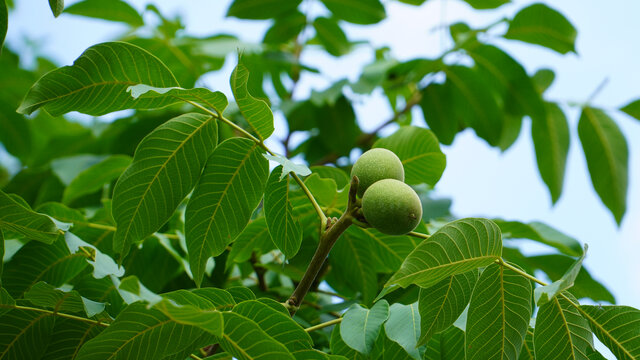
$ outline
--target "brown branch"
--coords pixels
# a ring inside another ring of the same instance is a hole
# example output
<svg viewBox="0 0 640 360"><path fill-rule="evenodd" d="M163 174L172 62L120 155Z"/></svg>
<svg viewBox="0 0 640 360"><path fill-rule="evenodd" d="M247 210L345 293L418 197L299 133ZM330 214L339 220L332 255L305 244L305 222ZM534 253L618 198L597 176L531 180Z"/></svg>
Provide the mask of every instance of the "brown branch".
<svg viewBox="0 0 640 360"><path fill-rule="evenodd" d="M329 228L320 236L318 247L305 273L292 294L285 303L292 317L298 309L304 298L317 277L331 249L340 236L352 223L353 217L358 208L356 204L356 198L358 183L358 178L354 176L351 182L349 193L349 199L347 208L340 218L336 222L332 222Z"/></svg>
<svg viewBox="0 0 640 360"><path fill-rule="evenodd" d="M251 265L253 269L256 274L258 283L258 286L261 291L266 292L268 291L268 287L265 278L266 269L260 266L258 259L255 252L252 252L250 260Z"/></svg>

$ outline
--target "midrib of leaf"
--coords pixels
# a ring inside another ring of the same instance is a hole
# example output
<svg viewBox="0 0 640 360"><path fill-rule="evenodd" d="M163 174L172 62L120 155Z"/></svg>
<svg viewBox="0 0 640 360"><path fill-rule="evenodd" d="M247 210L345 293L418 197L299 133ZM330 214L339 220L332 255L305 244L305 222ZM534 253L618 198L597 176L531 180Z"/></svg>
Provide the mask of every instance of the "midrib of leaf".
<svg viewBox="0 0 640 360"><path fill-rule="evenodd" d="M453 277L454 276L450 276L449 281L448 287L446 292L445 297L438 309L438 311L436 315L436 319L439 317L449 296L449 293L452 287ZM432 322L432 323L429 327L425 333L429 333L435 324L435 322Z"/></svg>
<svg viewBox="0 0 640 360"><path fill-rule="evenodd" d="M435 152L429 152L427 153L420 154L412 157L407 158L402 161L403 164L406 164L416 160L418 160L425 157L429 157L433 156Z"/></svg>
<svg viewBox="0 0 640 360"><path fill-rule="evenodd" d="M239 165L234 171L230 179L227 183L220 197L220 201L217 203L213 212L209 219L205 233L205 238L201 246L200 254L202 254L206 240L206 235L210 232L213 221L218 211L221 207L222 200L227 196L227 193L236 176L239 174L240 170L251 156L257 145L258 144L254 142L249 150L246 154L241 161Z"/></svg>
<svg viewBox="0 0 640 360"><path fill-rule="evenodd" d="M43 314L38 317L30 321L29 324L22 329L20 331L14 338L7 346L5 350L0 355L0 359L2 359L24 333L30 328L38 321L45 317L52 315L50 314Z"/></svg>
<svg viewBox="0 0 640 360"><path fill-rule="evenodd" d="M450 262L432 267L422 270L415 272L410 273L410 274L400 278L394 279L394 283L397 283L399 281L412 276L444 267L453 266L460 264L464 264L473 261L484 259L497 259L497 256L480 256L478 257L474 257L470 259L465 259L458 261Z"/></svg>
<svg viewBox="0 0 640 360"><path fill-rule="evenodd" d="M584 108L583 111L601 142L603 144L605 156L607 157L607 164L609 168L610 172L612 176L616 181L614 181L614 186L611 187L616 194L615 199L619 199L621 194L620 193L617 185L619 178L618 180L617 172L615 168L615 159L613 154L611 150L611 146L606 137L602 132L602 130L591 112L590 108Z"/></svg>
<svg viewBox="0 0 640 360"><path fill-rule="evenodd" d="M609 339L617 345L619 349L625 353L631 360L634 357L623 347L622 343L619 342L605 329L593 318L587 313L582 310L581 308L565 297L583 316L589 320L589 325L591 326L595 324L597 328L601 330L607 337Z"/></svg>
<svg viewBox="0 0 640 360"><path fill-rule="evenodd" d="M128 225L126 231L123 235L125 239L129 237L129 234L132 226L141 206L145 199L148 192L156 181L159 175L166 167L170 160L174 159L177 152L182 149L187 142L206 125L211 121L212 121L213 117L210 117L199 126L186 137L167 158L164 163L160 166L158 170L154 175L153 179L149 182L142 195L131 217L131 220Z"/></svg>
<svg viewBox="0 0 640 360"><path fill-rule="evenodd" d="M507 31L513 35L515 33L517 37L518 34L523 35L521 34L527 35L533 33L542 33L562 42L566 42L567 38L563 37L561 33L553 31L545 27L535 26L518 26L516 29Z"/></svg>
<svg viewBox="0 0 640 360"><path fill-rule="evenodd" d="M70 254L58 259L54 262L49 265L38 274L31 284L34 284L39 281L42 276L52 268L57 265L69 259L76 257L85 257L85 255L81 253L73 253L75 254Z"/></svg>
<svg viewBox="0 0 640 360"><path fill-rule="evenodd" d="M365 285L366 281L365 280L366 275L363 271L364 267L361 260L359 255L354 246L352 241L348 241L348 244L352 251L352 255L354 256L355 260L359 266L358 267L359 272L362 274L361 278L363 282L362 281L363 288L363 292L364 294ZM368 316L370 312L368 312L366 317L365 320L365 329L366 327L366 323Z"/></svg>
<svg viewBox="0 0 640 360"><path fill-rule="evenodd" d="M568 323L563 310L559 302L557 297L553 297L554 306L556 306L557 307L559 312L562 319L563 329L566 331L568 339L569 339L572 358L575 358L575 348L573 345L573 339L572 334L568 326ZM587 354L581 353L584 357L584 358L588 358Z"/></svg>
<svg viewBox="0 0 640 360"><path fill-rule="evenodd" d="M390 247L386 243L382 241L376 236L366 228L362 228L361 230L369 235L370 238L374 239L377 243L383 247L388 250L388 253L399 259L401 263L403 259L400 255L399 255Z"/></svg>
<svg viewBox="0 0 640 360"><path fill-rule="evenodd" d="M90 325L79 340L72 356L71 359L76 359L76 357L80 349L85 342L85 340L86 338L96 325Z"/></svg>
<svg viewBox="0 0 640 360"><path fill-rule="evenodd" d="M412 319L413 329L413 330L414 337L417 332L418 336L419 336L420 333L419 330L419 322L416 321L415 312L420 310L415 309L417 310L414 311L414 306L416 306L416 303L413 303L409 305L410 307L410 311Z"/></svg>
<svg viewBox="0 0 640 360"><path fill-rule="evenodd" d="M124 82L116 81L104 81L99 83L93 83L89 85L85 85L80 88L68 92L64 94L49 98L40 102L36 102L29 106L30 107L43 104L63 98L67 97L79 92L92 88L105 85L136 85L137 83L129 81Z"/></svg>
<svg viewBox="0 0 640 360"><path fill-rule="evenodd" d="M128 340L127 340L112 353L106 360L112 359L113 357L117 355L120 350L121 350L127 345L139 336L146 333L146 332L154 329L158 327L166 324L172 321L171 319L164 321L157 324L149 327L134 335Z"/></svg>

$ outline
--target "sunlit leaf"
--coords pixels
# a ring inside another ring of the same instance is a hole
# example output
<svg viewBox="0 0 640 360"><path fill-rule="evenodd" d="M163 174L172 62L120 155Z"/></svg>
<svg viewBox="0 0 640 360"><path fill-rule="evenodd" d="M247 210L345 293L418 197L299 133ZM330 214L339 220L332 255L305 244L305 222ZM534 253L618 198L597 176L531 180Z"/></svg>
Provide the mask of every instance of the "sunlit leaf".
<svg viewBox="0 0 640 360"><path fill-rule="evenodd" d="M600 198L614 216L616 222L620 224L625 213L628 182L628 170L629 152L626 139L616 123L606 113L599 109L584 107L578 125L578 132L589 170L593 185Z"/></svg>
<svg viewBox="0 0 640 360"><path fill-rule="evenodd" d="M29 238L49 244L53 243L59 236L60 232L52 220L45 215L37 213L26 207L11 196L0 190L0 229L3 229L17 232Z"/></svg>
<svg viewBox="0 0 640 360"><path fill-rule="evenodd" d="M49 0L49 5L54 17L58 17L62 12L64 9L64 0Z"/></svg>
<svg viewBox="0 0 640 360"><path fill-rule="evenodd" d="M579 312L572 303L578 304L577 300L571 295L565 292L561 295L553 298L547 303L541 306L537 314L534 335L535 353L537 358L544 358L581 359L588 359L587 350L593 346L593 337L587 321L581 316Z"/></svg>
<svg viewBox="0 0 640 360"><path fill-rule="evenodd" d="M620 108L620 111L624 112L630 116L631 116L639 120L640 120L640 99L633 101L624 106Z"/></svg>
<svg viewBox="0 0 640 360"><path fill-rule="evenodd" d="M123 22L135 27L144 25L143 19L137 11L130 5L124 1L116 0L112 0L107 2L100 0L83 0L67 7L64 11L66 13L101 19L113 21Z"/></svg>
<svg viewBox="0 0 640 360"><path fill-rule="evenodd" d="M473 270L468 272L451 276L428 288L420 288L419 306L421 334L419 344L425 344L435 334L440 332L452 325L464 310L470 301L472 292L478 279L478 270Z"/></svg>
<svg viewBox="0 0 640 360"><path fill-rule="evenodd" d="M133 242L138 241L158 230L170 217L187 194L193 189L208 158L215 148L217 141L217 126L210 116L192 113L183 115L170 120L157 128L143 139L137 149L132 163L119 178L114 190L112 212L118 227L114 237L114 250L124 256Z"/></svg>
<svg viewBox="0 0 640 360"><path fill-rule="evenodd" d="M379 140L374 144L374 148L379 147L388 149L392 151L399 157L403 164L405 173L405 182L408 184L417 184L426 183L433 186L438 182L445 168L446 162L446 156L440 151L438 140L430 130L413 126L404 126L390 136Z"/></svg>
<svg viewBox="0 0 640 360"><path fill-rule="evenodd" d="M640 325L640 310L626 306L598 306L584 305L579 307L580 314L588 320L591 329L601 342L606 345L617 358L621 360L630 360L640 358Z"/></svg>
<svg viewBox="0 0 640 360"><path fill-rule="evenodd" d="M356 24L375 24L385 18L385 9L379 0L322 0L322 3L338 18Z"/></svg>
<svg viewBox="0 0 640 360"><path fill-rule="evenodd" d="M90 194L101 189L104 184L108 184L119 177L122 172L129 166L132 160L129 156L123 155L113 155L100 162L84 170L78 174L64 190L63 199L64 203L68 204L73 200L84 195Z"/></svg>
<svg viewBox="0 0 640 360"><path fill-rule="evenodd" d="M369 354L373 348L375 342L380 332L382 326L389 316L389 305L386 300L380 300L370 309L366 309L356 304L351 306L347 311L340 326L340 335L343 341L351 348L363 354Z"/></svg>
<svg viewBox="0 0 640 360"><path fill-rule="evenodd" d="M261 140L267 139L274 132L274 124L273 115L269 106L265 101L254 97L250 94L247 85L250 76L248 68L242 63L241 59L231 75L230 84L237 104L240 111L248 123Z"/></svg>
<svg viewBox="0 0 640 360"><path fill-rule="evenodd" d="M284 179L285 176L291 172L301 176L307 176L311 174L311 171L305 164L295 163L292 161L281 155L264 154L264 157L281 165L282 165L281 170L279 177L280 180Z"/></svg>
<svg viewBox="0 0 640 360"><path fill-rule="evenodd" d="M467 354L467 359L485 359L490 358L517 359L519 355L528 328L532 310L531 304L532 288L531 281L516 272L497 264L493 264L484 269L472 293L467 320L466 331L466 348L470 350Z"/></svg>
<svg viewBox="0 0 640 360"><path fill-rule="evenodd" d="M403 287L413 284L423 287L429 287L452 275L468 272L479 267L489 265L500 257L502 246L501 234L497 225L490 220L469 218L459 220L449 223L441 228L426 241L421 242L407 257L400 268L387 282L386 286L397 284Z"/></svg>
<svg viewBox="0 0 640 360"><path fill-rule="evenodd" d="M544 46L562 54L570 52L575 52L575 41L577 36L577 32L574 26L559 12L541 3L536 3L520 10L510 22L508 30L504 36L509 39L513 39Z"/></svg>
<svg viewBox="0 0 640 360"><path fill-rule="evenodd" d="M41 107L55 117L71 111L77 111L91 115L101 115L111 112L126 109L148 109L166 106L167 102L161 99L134 99L124 90L129 86L139 84L162 87L179 86L171 71L156 57L139 47L123 42L108 42L95 45L89 48L70 66L62 67L48 73L38 80L29 91L18 109L19 113L30 114Z"/></svg>
<svg viewBox="0 0 640 360"><path fill-rule="evenodd" d="M294 217L292 205L289 199L291 177L287 174L284 179L280 179L280 174L283 171L281 166L277 166L272 172L267 181L265 191L264 202L263 206L268 229L273 243L278 247L287 258L291 258L295 256L299 249L302 241L302 228L299 221Z"/></svg>
<svg viewBox="0 0 640 360"><path fill-rule="evenodd" d="M510 0L465 0L469 5L476 9L494 9L499 7L510 2Z"/></svg>
<svg viewBox="0 0 640 360"><path fill-rule="evenodd" d="M243 19L267 19L274 18L293 11L297 8L301 1L302 0L294 0L283 2L275 0L234 0L227 11L227 16L231 16Z"/></svg>
<svg viewBox="0 0 640 360"><path fill-rule="evenodd" d="M208 258L222 253L226 247L244 228L263 195L268 173L268 161L261 155L262 151L255 142L242 138L232 138L221 143L210 157L198 184L187 206L185 227L190 266L197 285L201 283Z"/></svg>
<svg viewBox="0 0 640 360"><path fill-rule="evenodd" d="M94 269L93 276L98 279L102 278L109 275L113 275L117 277L120 277L124 275L124 268L120 266L108 255L103 253L96 247L84 241L71 232L65 232L65 241L70 252L74 254L81 254L89 258L87 261Z"/></svg>

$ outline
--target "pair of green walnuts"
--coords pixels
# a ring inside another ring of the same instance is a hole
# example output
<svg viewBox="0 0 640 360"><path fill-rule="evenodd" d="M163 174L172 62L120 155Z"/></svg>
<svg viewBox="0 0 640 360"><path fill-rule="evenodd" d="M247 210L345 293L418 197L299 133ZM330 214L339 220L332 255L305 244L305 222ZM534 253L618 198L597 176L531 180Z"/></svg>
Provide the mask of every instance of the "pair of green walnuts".
<svg viewBox="0 0 640 360"><path fill-rule="evenodd" d="M357 176L359 180L358 196L362 197L362 210L365 220L373 227L385 234L394 235L402 235L413 231L419 223L422 217L422 207L420 199L416 192L404 182L404 170L401 160L391 151L381 148L374 148L363 153L353 166L350 177Z"/></svg>

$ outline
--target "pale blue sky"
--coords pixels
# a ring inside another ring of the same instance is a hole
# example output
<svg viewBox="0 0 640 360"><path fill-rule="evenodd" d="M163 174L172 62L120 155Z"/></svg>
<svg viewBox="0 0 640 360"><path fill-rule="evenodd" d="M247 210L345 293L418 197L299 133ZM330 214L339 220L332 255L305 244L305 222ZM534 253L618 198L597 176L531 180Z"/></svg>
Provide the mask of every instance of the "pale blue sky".
<svg viewBox="0 0 640 360"><path fill-rule="evenodd" d="M539 219L590 245L585 263L592 275L610 288L620 303L640 308L640 126L640 122L615 111L610 112L627 137L630 154L628 209L621 227L617 227L610 214L593 191L576 131L578 111L566 107L572 134L572 139L563 195L558 203L552 208L549 193L538 175L530 134L530 123L526 120L518 142L505 153L489 147L469 131L459 134L452 146L442 148L447 155L447 168L437 188L437 195L453 198L453 212L459 216L484 216L526 221ZM543 48L505 40L497 41L531 73L541 67L549 67L556 71L556 80L546 95L546 99L583 102L606 77L610 80L592 104L608 109L614 109L640 96L640 44L637 40L640 28L637 16L640 12L640 1L612 0L604 2L565 0L546 3L565 14L578 29L577 54L562 56ZM462 1L429 0L420 8L386 0L388 19L374 26L345 25L350 39L369 39L376 48L387 44L398 59L437 56L450 45L448 35L437 28L441 25L462 20L477 26L489 24L504 15L510 16L533 1L516 1L495 11L473 11ZM61 64L70 64L86 48L98 42L109 40L126 30L121 25L63 14L57 19L53 18L45 2L17 1L17 9L10 15L8 45L15 49L24 45L25 38L36 41L43 53L51 56ZM233 33L249 41L260 41L269 22L242 21L223 17L229 2L204 0L176 1L154 1L164 13L182 13L189 34L208 35L221 32ZM371 46L362 46L348 56L337 59L312 50L305 53L303 60L323 70L324 77L312 76L304 77L295 95L304 98L312 88L322 89L333 81L346 77L355 81L362 65L372 60ZM392 112L379 94L357 100L356 108L362 129L369 130L389 118ZM228 77L235 63L229 60L222 71L205 77L200 85L229 93ZM128 1L142 11L147 0ZM423 125L421 113L416 110L416 121ZM545 248L530 245L529 250L537 252Z"/></svg>

